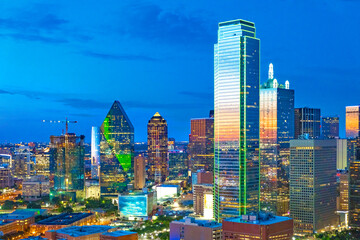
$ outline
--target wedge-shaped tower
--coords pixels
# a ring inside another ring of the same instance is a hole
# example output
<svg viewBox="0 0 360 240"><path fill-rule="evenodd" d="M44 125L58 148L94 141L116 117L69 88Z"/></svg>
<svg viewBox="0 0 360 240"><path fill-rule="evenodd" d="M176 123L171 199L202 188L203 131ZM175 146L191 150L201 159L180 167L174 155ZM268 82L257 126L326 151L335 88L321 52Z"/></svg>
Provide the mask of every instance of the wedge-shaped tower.
<svg viewBox="0 0 360 240"><path fill-rule="evenodd" d="M119 101L115 101L112 106L100 128L100 179L101 195L110 195L120 193L126 191L128 184L133 176L133 166L134 144L134 128L130 120L126 114Z"/></svg>

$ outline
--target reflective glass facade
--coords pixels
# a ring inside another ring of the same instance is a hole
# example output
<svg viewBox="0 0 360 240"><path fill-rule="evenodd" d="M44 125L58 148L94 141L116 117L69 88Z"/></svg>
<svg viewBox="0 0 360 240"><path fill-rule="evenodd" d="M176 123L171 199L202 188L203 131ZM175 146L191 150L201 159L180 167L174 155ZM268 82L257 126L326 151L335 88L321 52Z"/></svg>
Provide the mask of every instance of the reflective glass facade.
<svg viewBox="0 0 360 240"><path fill-rule="evenodd" d="M346 137L349 138L355 138L360 136L360 106L347 106L346 109Z"/></svg>
<svg viewBox="0 0 360 240"><path fill-rule="evenodd" d="M148 164L149 168L148 171L148 179L154 182L159 183L166 181L169 175L168 149L168 134L167 123L165 119L157 112L149 121L147 126L148 138Z"/></svg>
<svg viewBox="0 0 360 240"><path fill-rule="evenodd" d="M260 127L261 171L261 209L272 212L278 215L288 215L289 206L289 172L290 140L294 138L294 90L284 88L284 85L277 85L269 84L275 80L270 78L267 83L263 85L260 91Z"/></svg>
<svg viewBox="0 0 360 240"><path fill-rule="evenodd" d="M127 190L127 185L133 177L134 134L134 128L130 120L119 102L115 101L112 106L100 128L100 186L102 195L109 195L123 192Z"/></svg>
<svg viewBox="0 0 360 240"><path fill-rule="evenodd" d="M329 139L335 138L339 138L339 117L322 117L322 122L321 126L322 132L322 138Z"/></svg>
<svg viewBox="0 0 360 240"><path fill-rule="evenodd" d="M215 108L214 157L214 218L218 221L228 217L234 217L251 212L258 211L259 207L259 82L260 40L255 37L255 24L241 19L227 22L220 23L218 31L218 41L214 48Z"/></svg>
<svg viewBox="0 0 360 240"><path fill-rule="evenodd" d="M100 128L98 127L92 127L91 138L91 178L94 179L99 179L100 161Z"/></svg>
<svg viewBox="0 0 360 240"><path fill-rule="evenodd" d="M122 216L129 217L146 217L150 215L154 209L156 205L156 195L153 191L148 193L134 193L127 195L120 195L119 198L119 211Z"/></svg>
<svg viewBox="0 0 360 240"><path fill-rule="evenodd" d="M84 190L84 174L85 176L84 161L85 152L84 143L84 136L77 136L74 134L69 133L61 136L50 136L50 162L52 162L53 169L54 173L54 189L58 191L63 191Z"/></svg>
<svg viewBox="0 0 360 240"><path fill-rule="evenodd" d="M297 139L307 134L309 138L320 138L321 134L321 113L320 109L318 109L303 107L305 108L296 108L295 111L295 134L294 138Z"/></svg>

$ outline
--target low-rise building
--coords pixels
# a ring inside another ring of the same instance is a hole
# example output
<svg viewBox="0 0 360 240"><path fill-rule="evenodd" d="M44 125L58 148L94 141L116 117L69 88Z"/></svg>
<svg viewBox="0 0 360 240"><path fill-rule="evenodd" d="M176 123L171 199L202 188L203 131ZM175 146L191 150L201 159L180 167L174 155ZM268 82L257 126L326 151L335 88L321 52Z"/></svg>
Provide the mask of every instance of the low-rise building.
<svg viewBox="0 0 360 240"><path fill-rule="evenodd" d="M174 221L170 223L170 240L192 240L196 239L217 240L222 240L222 224L218 223L214 221L204 220L198 220L194 218L189 217L185 217L184 219L178 221Z"/></svg>
<svg viewBox="0 0 360 240"><path fill-rule="evenodd" d="M23 189L23 196L24 200L29 201L36 201L41 199L50 195L50 184L49 180L46 180L44 176L35 176L31 178L24 180L22 185Z"/></svg>
<svg viewBox="0 0 360 240"><path fill-rule="evenodd" d="M293 236L293 219L286 217L275 216L270 214L264 213L259 213L254 215L243 215L240 217L230 218L223 220L222 226L223 232L223 239L226 240L232 239L230 240L266 240L270 239L283 240L291 240Z"/></svg>
<svg viewBox="0 0 360 240"><path fill-rule="evenodd" d="M100 239L101 240L138 240L138 235L136 232L122 231L115 231L113 232L109 232L101 234Z"/></svg>
<svg viewBox="0 0 360 240"><path fill-rule="evenodd" d="M156 192L134 192L129 194L123 195L119 195L118 201L119 211L121 215L131 220L133 219L142 220L146 220L153 212L156 208L157 205L156 200Z"/></svg>
<svg viewBox="0 0 360 240"><path fill-rule="evenodd" d="M57 230L63 228L73 226L80 226L93 224L96 222L95 215L92 213L61 213L63 214L56 215L40 221L31 225L31 233L34 234L43 234L47 231L53 230Z"/></svg>
<svg viewBox="0 0 360 240"><path fill-rule="evenodd" d="M91 225L93 226L73 226L60 229L56 230L52 230L45 232L45 238L52 240L64 239L71 240L99 240L101 234L113 230L113 228L109 226L95 225Z"/></svg>
<svg viewBox="0 0 360 240"><path fill-rule="evenodd" d="M31 227L29 226L35 222L35 214L31 212L18 212L14 211L13 213L5 214L0 214L0 221L8 222L9 221L15 221L17 225L18 229L18 231L26 231Z"/></svg>
<svg viewBox="0 0 360 240"><path fill-rule="evenodd" d="M164 185L157 185L156 188L157 196L157 200L161 202L169 198L176 198L180 193L180 186L178 185L166 185L162 184Z"/></svg>
<svg viewBox="0 0 360 240"><path fill-rule="evenodd" d="M19 231L19 229L18 225L16 221L0 221L0 230L1 236L8 234L15 233Z"/></svg>

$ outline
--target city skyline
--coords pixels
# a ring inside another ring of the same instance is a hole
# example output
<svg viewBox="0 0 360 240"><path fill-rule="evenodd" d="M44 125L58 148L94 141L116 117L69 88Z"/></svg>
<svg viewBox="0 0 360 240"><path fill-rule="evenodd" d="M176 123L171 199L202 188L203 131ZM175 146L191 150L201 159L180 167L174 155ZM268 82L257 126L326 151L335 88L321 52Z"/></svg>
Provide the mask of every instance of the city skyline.
<svg viewBox="0 0 360 240"><path fill-rule="evenodd" d="M169 122L169 136L179 140L187 140L190 129L190 118L206 117L209 110L213 108L213 76L212 45L216 38L217 22L241 18L257 23L258 36L262 39L261 82L267 81L267 64L272 63L279 79L289 80L296 91L296 107L321 108L323 115L340 115L340 136L345 137L345 106L357 105L356 93L360 90L356 84L359 48L355 43L360 37L359 31L352 31L360 22L355 16L359 2L353 1L310 2L288 3L280 1L264 2L264 9L256 4L244 3L240 6L233 1L222 4L212 1L191 3L162 3L158 1L140 1L135 4L128 1L110 3L106 6L90 1L85 11L80 11L82 4L67 1L51 4L39 0L23 2L4 1L0 8L3 14L0 26L0 43L5 50L0 61L0 75L3 80L0 85L0 127L4 130L0 137L0 142L37 141L49 142L49 135L60 135L63 125L42 124L42 120L62 120L66 117L77 120L78 124L70 125L70 132L85 135L89 144L92 126L98 126L114 100L119 100L135 124L135 141L146 141L146 122L155 112L160 111ZM331 29L336 29L347 43L342 50L324 58L330 49L336 49L335 41L322 41L333 36ZM308 86L321 90L309 95ZM156 90L154 82L161 82L160 89ZM122 14L128 6L132 13ZM97 14L108 17L91 19ZM305 11L310 3L314 11ZM137 15L141 16L135 23L131 23ZM298 36L299 29L306 32ZM305 18L299 20L297 13ZM151 94L160 90L162 94ZM153 22L149 27L145 22ZM342 84L336 84L340 78ZM179 109L184 113L179 115Z"/></svg>

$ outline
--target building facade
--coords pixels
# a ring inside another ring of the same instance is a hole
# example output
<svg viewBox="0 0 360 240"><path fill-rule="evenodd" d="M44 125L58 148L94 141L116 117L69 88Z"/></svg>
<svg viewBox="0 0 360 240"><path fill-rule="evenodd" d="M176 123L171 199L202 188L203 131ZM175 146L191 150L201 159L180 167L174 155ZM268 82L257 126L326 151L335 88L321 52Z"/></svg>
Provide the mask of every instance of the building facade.
<svg viewBox="0 0 360 240"><path fill-rule="evenodd" d="M191 167L191 171L195 172L198 170L212 171L213 173L214 167L214 118L203 118L199 119L191 119L191 133L189 136L189 144L188 148Z"/></svg>
<svg viewBox="0 0 360 240"><path fill-rule="evenodd" d="M284 85L278 83L274 76L273 65L270 63L268 81L262 85L260 92L260 133L261 167L261 206L262 210L272 212L278 215L288 215L289 206L289 172L290 140L294 138L294 90L290 89L289 81L286 81Z"/></svg>
<svg viewBox="0 0 360 240"><path fill-rule="evenodd" d="M45 176L38 175L28 179L27 179L23 182L22 195L25 201L36 201L41 199L44 197L48 197L50 194L50 184L49 180L44 177Z"/></svg>
<svg viewBox="0 0 360 240"><path fill-rule="evenodd" d="M100 187L102 195L115 195L123 192L127 190L127 184L131 182L134 172L133 168L134 150L134 128L131 122L119 101L115 101L109 111L105 119L100 128Z"/></svg>
<svg viewBox="0 0 360 240"><path fill-rule="evenodd" d="M321 129L322 131L322 138L329 139L335 138L339 138L339 117L337 116L333 117L322 117Z"/></svg>
<svg viewBox="0 0 360 240"><path fill-rule="evenodd" d="M141 155L134 157L134 188L137 189L142 189L145 187L146 179L146 168L145 157Z"/></svg>
<svg viewBox="0 0 360 240"><path fill-rule="evenodd" d="M91 178L94 179L99 179L100 173L100 128L95 126L92 127L91 136Z"/></svg>
<svg viewBox="0 0 360 240"><path fill-rule="evenodd" d="M241 217L231 218L223 220L223 240L266 240L270 239L285 240L291 240L293 236L293 220L290 218L277 216L261 213L253 215L242 215Z"/></svg>
<svg viewBox="0 0 360 240"><path fill-rule="evenodd" d="M50 136L50 166L54 169L50 169L50 172L54 172L54 189L57 191L71 191L84 190L85 173L84 166L84 160L85 152L84 143L85 135L77 136L73 133L66 133L65 135L59 136Z"/></svg>
<svg viewBox="0 0 360 240"><path fill-rule="evenodd" d="M260 41L255 34L255 24L244 20L234 20L226 22L219 23L218 32L218 42L214 45L215 113L214 142L215 142L214 169L214 216L217 222L224 218L237 216L259 210L259 114L260 56Z"/></svg>
<svg viewBox="0 0 360 240"><path fill-rule="evenodd" d="M166 181L169 175L168 150L168 132L167 123L165 119L157 112L149 121L147 126L148 140L148 179L156 183L160 183Z"/></svg>
<svg viewBox="0 0 360 240"><path fill-rule="evenodd" d="M295 125L295 134L293 138L298 139L303 136L307 136L309 138L313 139L320 138L321 134L321 113L320 109L318 109L305 107L303 108L295 108L294 113L295 111L295 117L294 121Z"/></svg>
<svg viewBox="0 0 360 240"><path fill-rule="evenodd" d="M197 215L202 217L206 219L213 219L213 184L196 184L194 185L193 186L193 199L194 213Z"/></svg>
<svg viewBox="0 0 360 240"><path fill-rule="evenodd" d="M310 140L290 140L290 215L294 220L294 231L296 235L306 235L325 230L329 230L338 225L338 217L336 214L336 198L337 194L336 183L336 139L331 139L325 140L314 139Z"/></svg>
<svg viewBox="0 0 360 240"><path fill-rule="evenodd" d="M346 137L349 138L355 138L360 136L360 105L358 106L347 106L346 109Z"/></svg>
<svg viewBox="0 0 360 240"><path fill-rule="evenodd" d="M349 167L349 226L352 227L360 227L360 137L357 138L347 142L352 143L352 147L354 150L354 156L350 156Z"/></svg>
<svg viewBox="0 0 360 240"><path fill-rule="evenodd" d="M198 220L189 217L185 217L184 219L178 221L174 221L170 223L170 240L192 240L197 239L218 240L222 240L222 225L216 222L207 220Z"/></svg>

